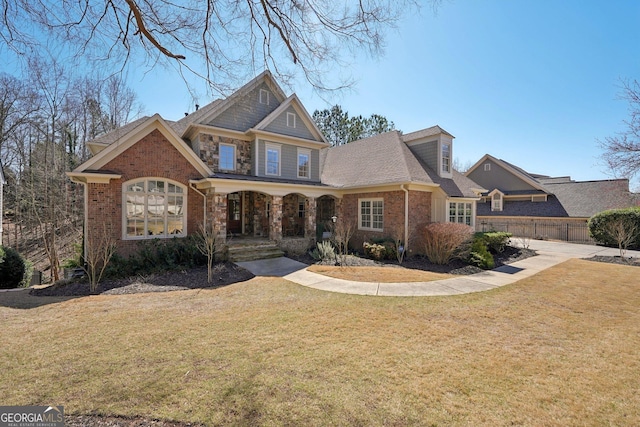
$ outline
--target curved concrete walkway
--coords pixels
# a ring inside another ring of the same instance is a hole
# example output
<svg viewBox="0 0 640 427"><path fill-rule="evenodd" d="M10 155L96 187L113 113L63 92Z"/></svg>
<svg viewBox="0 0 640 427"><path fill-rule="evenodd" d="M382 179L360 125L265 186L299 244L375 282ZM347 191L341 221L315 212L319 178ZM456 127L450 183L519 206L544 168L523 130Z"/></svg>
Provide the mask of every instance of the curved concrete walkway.
<svg viewBox="0 0 640 427"><path fill-rule="evenodd" d="M435 296L456 295L489 290L516 282L572 258L586 258L596 255L605 255L614 256L619 255L619 250L592 245L588 245L532 240L528 248L537 251L538 255L491 270L471 275L442 280L426 282L405 282L393 283L371 282L359 282L333 278L308 271L306 265L290 260L286 261L286 267L281 274L277 274L278 269L274 267L262 269L269 274L260 274L259 268L262 261L238 264L248 269L257 275L277 275L295 283L317 289L327 291L351 294L385 296ZM640 251L627 251L627 256L640 257ZM273 265L279 261L269 261Z"/></svg>

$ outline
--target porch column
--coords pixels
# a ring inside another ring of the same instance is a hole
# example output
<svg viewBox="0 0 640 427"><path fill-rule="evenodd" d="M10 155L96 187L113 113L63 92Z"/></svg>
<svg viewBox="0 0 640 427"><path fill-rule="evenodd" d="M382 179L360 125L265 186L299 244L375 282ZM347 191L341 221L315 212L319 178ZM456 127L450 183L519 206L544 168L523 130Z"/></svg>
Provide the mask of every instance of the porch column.
<svg viewBox="0 0 640 427"><path fill-rule="evenodd" d="M272 196L271 199L270 222L269 225L269 237L270 239L278 242L282 240L282 227L283 205L283 196Z"/></svg>
<svg viewBox="0 0 640 427"><path fill-rule="evenodd" d="M215 193L211 190L213 194L207 192L207 198L212 198L212 206L211 219L214 230L218 232L220 238L224 241L226 241L227 229L226 223L227 217L227 194L215 192Z"/></svg>
<svg viewBox="0 0 640 427"><path fill-rule="evenodd" d="M306 214L305 223L305 237L315 239L316 235L316 228L317 206L316 197L307 197L305 201L305 210Z"/></svg>

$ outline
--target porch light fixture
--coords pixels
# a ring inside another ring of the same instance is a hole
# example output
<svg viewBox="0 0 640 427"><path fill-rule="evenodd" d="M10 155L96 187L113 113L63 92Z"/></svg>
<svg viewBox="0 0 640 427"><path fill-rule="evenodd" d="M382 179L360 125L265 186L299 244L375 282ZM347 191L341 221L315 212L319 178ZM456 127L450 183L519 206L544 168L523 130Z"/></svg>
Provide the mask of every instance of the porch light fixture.
<svg viewBox="0 0 640 427"><path fill-rule="evenodd" d="M335 215L331 217L332 222L335 223L336 223L337 219L337 215L336 217Z"/></svg>

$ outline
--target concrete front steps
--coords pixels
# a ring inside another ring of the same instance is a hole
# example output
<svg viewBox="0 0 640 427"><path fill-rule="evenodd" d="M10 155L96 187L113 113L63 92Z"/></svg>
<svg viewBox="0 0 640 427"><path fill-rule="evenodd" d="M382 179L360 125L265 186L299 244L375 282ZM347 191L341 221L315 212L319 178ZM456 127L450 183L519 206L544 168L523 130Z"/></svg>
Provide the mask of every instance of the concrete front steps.
<svg viewBox="0 0 640 427"><path fill-rule="evenodd" d="M251 261L270 258L275 258L284 256L284 252L273 242L265 239L237 239L228 242L228 261L237 262Z"/></svg>

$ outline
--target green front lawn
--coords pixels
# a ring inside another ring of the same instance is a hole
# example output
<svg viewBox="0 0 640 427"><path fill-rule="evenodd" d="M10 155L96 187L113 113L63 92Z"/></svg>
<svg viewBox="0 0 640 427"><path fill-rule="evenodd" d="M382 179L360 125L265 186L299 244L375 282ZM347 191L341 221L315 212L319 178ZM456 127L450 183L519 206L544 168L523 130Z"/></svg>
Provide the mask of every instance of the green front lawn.
<svg viewBox="0 0 640 427"><path fill-rule="evenodd" d="M489 292L449 297L396 298L355 296L317 291L276 278L259 278L217 289L115 296L94 296L65 300L45 299L27 310L12 293L0 294L0 405L64 405L67 413L80 414L95 413L145 417L218 425L320 425L490 425L640 425L640 291L637 268L572 260L523 281Z"/></svg>

